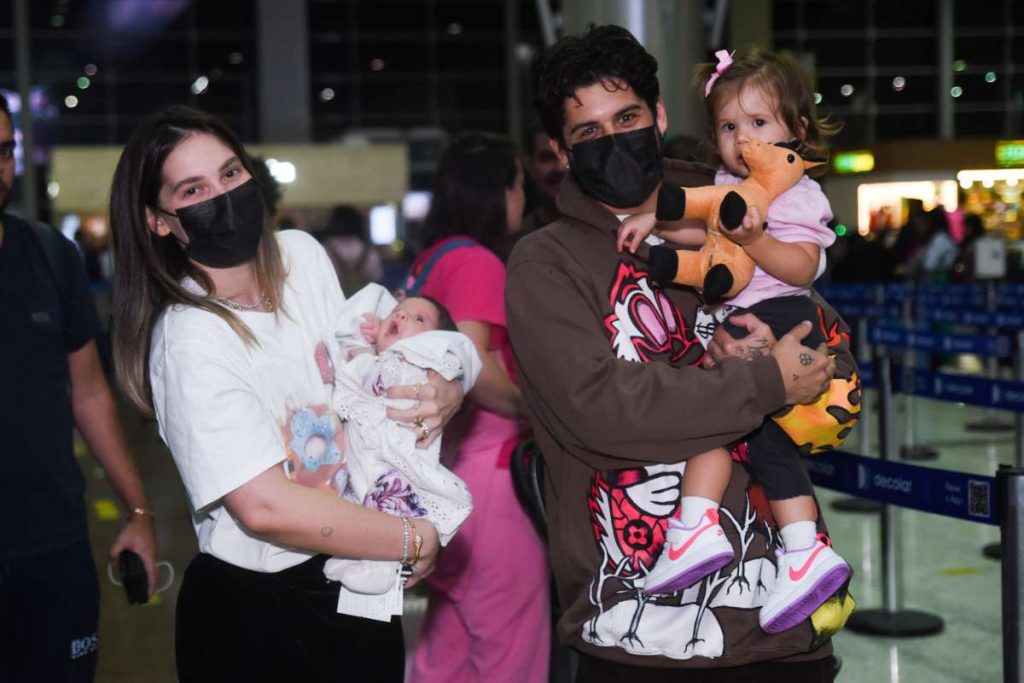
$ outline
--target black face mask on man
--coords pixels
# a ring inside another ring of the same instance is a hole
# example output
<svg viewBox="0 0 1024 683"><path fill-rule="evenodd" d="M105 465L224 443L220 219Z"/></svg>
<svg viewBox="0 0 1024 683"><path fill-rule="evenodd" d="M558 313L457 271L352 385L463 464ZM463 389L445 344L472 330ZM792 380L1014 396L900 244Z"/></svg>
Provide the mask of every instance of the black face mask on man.
<svg viewBox="0 0 1024 683"><path fill-rule="evenodd" d="M637 206L647 199L656 188L662 176L662 160L657 129L653 126L623 133L613 134L575 144L569 151L571 173L584 192L603 203L616 208L629 208Z"/></svg>
<svg viewBox="0 0 1024 683"><path fill-rule="evenodd" d="M210 199L178 209L176 214L159 209L163 213L177 218L190 242L184 246L186 256L203 265L214 268L227 268L239 265L252 258L258 249L266 218L266 211L258 183L252 178L232 190Z"/></svg>

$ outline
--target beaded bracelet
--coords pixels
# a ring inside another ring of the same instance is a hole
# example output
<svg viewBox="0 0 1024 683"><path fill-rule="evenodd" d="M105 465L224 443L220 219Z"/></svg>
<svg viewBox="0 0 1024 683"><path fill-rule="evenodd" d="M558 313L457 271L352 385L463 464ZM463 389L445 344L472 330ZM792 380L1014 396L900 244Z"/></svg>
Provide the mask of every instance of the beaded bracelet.
<svg viewBox="0 0 1024 683"><path fill-rule="evenodd" d="M403 533L402 550L401 564L408 564L409 556L409 548L410 532L409 528L410 522L408 518L402 516L401 520Z"/></svg>

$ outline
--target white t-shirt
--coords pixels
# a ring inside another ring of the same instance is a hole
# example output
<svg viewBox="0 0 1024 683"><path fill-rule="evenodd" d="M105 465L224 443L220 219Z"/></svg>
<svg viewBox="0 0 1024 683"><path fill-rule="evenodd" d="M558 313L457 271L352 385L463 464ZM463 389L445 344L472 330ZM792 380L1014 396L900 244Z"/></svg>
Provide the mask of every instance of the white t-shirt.
<svg viewBox="0 0 1024 683"><path fill-rule="evenodd" d="M298 230L276 233L286 271L282 313L236 312L260 341L258 346L248 345L220 318L197 308L177 305L166 309L155 326L151 342L150 376L160 435L170 449L188 492L200 550L242 568L272 572L295 566L312 554L285 548L254 537L242 529L223 504L223 496L270 468L288 460L288 472L308 485L328 489L334 487L334 475L345 466L341 428L329 407L334 369L328 351L338 310L344 298L329 257L312 237Z"/></svg>

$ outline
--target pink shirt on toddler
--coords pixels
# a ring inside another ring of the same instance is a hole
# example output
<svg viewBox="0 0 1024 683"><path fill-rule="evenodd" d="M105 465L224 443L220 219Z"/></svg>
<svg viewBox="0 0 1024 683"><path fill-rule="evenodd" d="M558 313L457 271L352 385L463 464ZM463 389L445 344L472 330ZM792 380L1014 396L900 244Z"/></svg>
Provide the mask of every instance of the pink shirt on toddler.
<svg viewBox="0 0 1024 683"><path fill-rule="evenodd" d="M825 249L833 244L836 238L835 233L827 226L833 217L830 205L819 184L805 175L791 188L775 199L768 207L766 232L780 242L807 242L817 244L821 249L815 280L823 273L826 264ZM790 285L763 271L759 266L755 266L755 271L750 283L732 299L728 301L729 305L746 308L765 300L779 297L809 294L809 288ZM739 184L743 179L720 168L715 177L715 185Z"/></svg>

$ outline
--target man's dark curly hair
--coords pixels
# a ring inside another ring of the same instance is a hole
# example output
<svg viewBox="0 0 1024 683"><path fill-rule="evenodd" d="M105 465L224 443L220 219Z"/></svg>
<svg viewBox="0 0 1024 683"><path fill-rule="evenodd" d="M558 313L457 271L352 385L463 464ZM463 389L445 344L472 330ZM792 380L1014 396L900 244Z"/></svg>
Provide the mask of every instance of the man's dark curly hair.
<svg viewBox="0 0 1024 683"><path fill-rule="evenodd" d="M536 106L544 128L550 137L566 147L562 132L565 116L565 103L568 98L574 98L577 90L600 82L610 91L616 90L615 81L622 81L639 95L655 114L660 91L657 75L657 62L628 30L616 25L595 26L580 35L564 37L543 53L534 68Z"/></svg>

